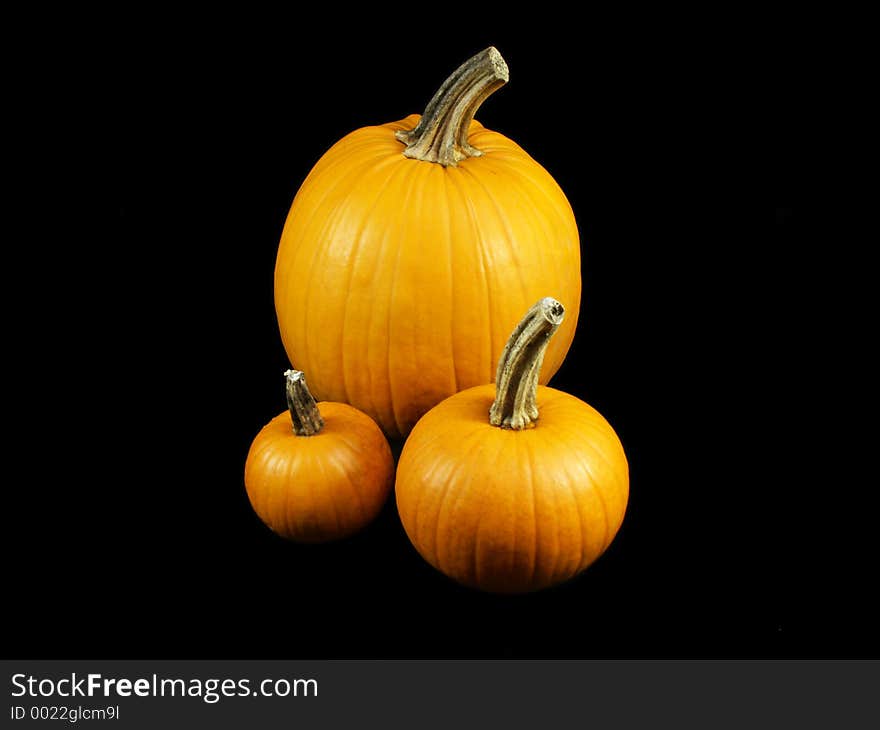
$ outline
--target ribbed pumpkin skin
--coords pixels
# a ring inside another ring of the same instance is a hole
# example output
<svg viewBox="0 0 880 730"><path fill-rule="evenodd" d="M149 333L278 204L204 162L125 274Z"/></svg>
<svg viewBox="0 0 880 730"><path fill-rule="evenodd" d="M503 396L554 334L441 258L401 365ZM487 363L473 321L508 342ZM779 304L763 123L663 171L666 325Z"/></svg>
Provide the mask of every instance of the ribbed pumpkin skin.
<svg viewBox="0 0 880 730"><path fill-rule="evenodd" d="M300 542L321 542L347 537L362 528L376 517L390 492L394 476L394 463L390 448L380 429L369 417L346 404L321 402L318 408L324 420L323 430L312 436L298 436L293 433L290 414L286 411L273 418L258 434L251 445L245 466L245 483L249 499L256 513L272 530L283 537Z"/></svg>
<svg viewBox="0 0 880 730"><path fill-rule="evenodd" d="M358 129L339 141L319 160L296 195L283 230L275 270L275 304L284 347L293 365L310 373L310 386L316 398L349 403L373 417L390 437L406 436L422 413L461 389L493 381L497 362L512 327L531 303L551 290L569 314L547 351L540 381L545 384L561 365L573 338L580 301L580 250L576 224L568 201L552 177L514 142L472 121L468 141L485 153L452 167L406 158L394 132L415 127L419 114L399 122Z"/></svg>
<svg viewBox="0 0 880 730"><path fill-rule="evenodd" d="M460 392L428 412L414 428L404 447L398 465L396 483L397 506L405 531L420 554L433 566L462 584L491 592L516 593L538 590L567 580L581 572L607 549L622 523L628 499L628 467L623 448L613 429L596 410L573 396L541 385L538 389L539 420L534 428L518 431L500 429L487 423L487 414L496 392L493 384Z"/></svg>

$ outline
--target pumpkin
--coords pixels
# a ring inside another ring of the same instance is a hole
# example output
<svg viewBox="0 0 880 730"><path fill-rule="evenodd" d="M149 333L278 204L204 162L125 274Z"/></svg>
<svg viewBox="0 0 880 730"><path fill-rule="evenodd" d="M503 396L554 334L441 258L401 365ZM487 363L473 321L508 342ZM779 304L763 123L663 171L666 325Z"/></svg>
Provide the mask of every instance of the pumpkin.
<svg viewBox="0 0 880 730"><path fill-rule="evenodd" d="M533 591L565 581L580 573L607 549L622 523L628 498L628 467L623 448L613 429L595 409L570 394L538 384L540 366L550 337L564 319L564 308L557 300L547 297L531 308L513 333L499 363L495 382L459 392L434 407L418 422L405 444L397 468L396 497L401 521L412 544L429 563L461 584L493 592L513 593Z"/></svg>
<svg viewBox="0 0 880 730"><path fill-rule="evenodd" d="M330 402L315 403L301 371L289 370L285 373L288 410L277 416L261 429L250 447L245 466L245 485L252 507L265 524L282 537L301 542L324 542L353 534L375 518L389 494L393 482L394 464L390 448L381 430L368 416L349 405Z"/></svg>
<svg viewBox="0 0 880 730"><path fill-rule="evenodd" d="M541 382L546 382L563 362L575 330L581 290L579 237L571 207L556 181L516 143L472 120L479 105L509 78L506 63L493 47L465 62L441 87L421 115L411 115L400 121L357 129L336 143L315 165L296 194L284 226L278 250L274 278L275 307L282 340L289 358L310 373L310 384L317 398L350 403L375 419L390 438L405 436L421 415L444 398L460 390L491 381L507 335L520 316L545 291L555 291L571 314L547 354Z"/></svg>

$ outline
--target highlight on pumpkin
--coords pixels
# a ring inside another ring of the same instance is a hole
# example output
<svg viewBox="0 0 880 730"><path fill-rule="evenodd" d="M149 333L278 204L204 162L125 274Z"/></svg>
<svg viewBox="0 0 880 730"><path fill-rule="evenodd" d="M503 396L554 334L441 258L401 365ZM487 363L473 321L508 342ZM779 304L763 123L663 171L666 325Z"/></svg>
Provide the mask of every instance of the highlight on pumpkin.
<svg viewBox="0 0 880 730"><path fill-rule="evenodd" d="M547 297L532 306L513 331L498 365L497 383L479 386L455 394L434 407L417 423L405 444L397 467L396 498L401 521L413 546L435 568L464 585L491 592L514 593L534 591L569 580L582 572L609 547L623 521L629 490L628 466L623 447L611 426L595 409L572 395L538 384L539 372L548 344L564 319L564 309L558 300Z"/></svg>
<svg viewBox="0 0 880 730"><path fill-rule="evenodd" d="M549 291L565 306L566 318L547 348L539 378L544 385L561 365L574 336L581 296L580 249L577 225L570 204L554 178L516 142L481 125L474 117L511 76L499 50L489 47L464 62L438 87L439 79L424 79L425 97L436 87L422 114L382 124L369 123L342 138L323 155L304 179L291 205L280 240L274 274L275 307L282 341L290 361L308 374L310 389L318 400L348 403L372 417L390 439L404 438L427 410L458 391L493 381L510 328L534 302ZM376 83L394 84L392 73Z"/></svg>
<svg viewBox="0 0 880 730"><path fill-rule="evenodd" d="M377 424L365 414L346 404L315 401L307 385L304 372L289 369L285 374L285 391L288 408L263 427L252 443L245 464L245 485L250 502L255 512L266 525L281 537L300 542L323 542L348 536L363 528L377 516L390 491L394 476L394 463L389 445Z"/></svg>

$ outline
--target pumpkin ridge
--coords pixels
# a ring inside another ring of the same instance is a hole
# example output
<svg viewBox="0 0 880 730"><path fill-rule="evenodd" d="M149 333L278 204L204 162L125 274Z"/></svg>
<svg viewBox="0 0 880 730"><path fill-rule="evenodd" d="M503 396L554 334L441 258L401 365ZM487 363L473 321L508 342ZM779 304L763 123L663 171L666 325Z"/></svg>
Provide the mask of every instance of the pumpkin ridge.
<svg viewBox="0 0 880 730"><path fill-rule="evenodd" d="M500 162L507 162L511 160L522 160L533 163L546 171L529 153L514 140L499 130L483 127L472 130L471 135L479 141L480 146L490 158Z"/></svg>
<svg viewBox="0 0 880 730"><path fill-rule="evenodd" d="M622 450L622 444L609 438L602 428L585 420L579 420L576 428L574 425L568 426L558 422L554 422L553 427L563 433L575 437L594 452L612 471L614 465L601 451L594 446L596 437L603 438L607 446L615 446ZM588 439L583 432L588 429L597 435Z"/></svg>
<svg viewBox="0 0 880 730"><path fill-rule="evenodd" d="M600 554L606 550L611 543L615 534L612 530L609 515L609 511L606 503L605 496L599 482L592 475L592 488L596 495L602 510L605 528L605 532L603 536L602 547Z"/></svg>
<svg viewBox="0 0 880 730"><path fill-rule="evenodd" d="M472 494L475 480L479 477L484 481L483 487L486 482L491 483L494 489L498 489L492 476L486 478L478 468L466 473L466 478L458 487L458 496L452 508L453 512L460 502L466 498L468 503L473 499ZM474 540L472 561L475 581L479 581L480 551L480 530L485 514L485 501L480 506L474 529ZM479 439L474 439L471 449L461 460L462 463L471 463L470 457L476 453L477 463L496 463L504 447L504 442L500 439L491 462L484 456L485 444L481 444ZM467 564L462 563L462 569ZM480 491L479 485L476 491Z"/></svg>
<svg viewBox="0 0 880 730"><path fill-rule="evenodd" d="M320 209L336 193L337 189L358 175L353 175L351 171L347 169L347 174L336 176L326 175L337 167L350 167L352 162L352 151L356 157L358 152L367 151L377 143L375 139L367 138L353 150L347 151L343 155L341 149L335 149L348 137L357 134L363 130L356 130L338 142L326 153L307 176L292 202L291 211L295 210L304 199L313 196L317 199L307 201L313 210ZM365 170L376 164L376 160L367 154L358 166ZM323 181L324 176L335 178L335 184L328 184ZM312 193L311 187L319 187L319 192ZM321 162L326 161L329 156L329 162L322 167Z"/></svg>
<svg viewBox="0 0 880 730"><path fill-rule="evenodd" d="M486 514L486 500L481 500L479 513L476 526L474 530L474 565L481 565L480 554L480 528L483 523L483 519ZM483 464L496 464L507 447L507 439L500 438L495 440L497 441L497 447L490 460L489 455L483 456ZM470 476L468 487L469 490L474 488L474 482L479 475L483 478L476 470ZM474 575L475 586L480 584L480 576L479 571L475 570ZM516 523L514 522L512 533L514 541L514 547L516 544ZM476 489L479 491L479 484Z"/></svg>
<svg viewBox="0 0 880 730"><path fill-rule="evenodd" d="M392 131L392 133L399 131L411 132L417 125L422 115L415 113L413 113L402 119L391 122L384 123L378 126ZM395 138L394 141L399 145L400 141ZM411 122L410 120L414 118Z"/></svg>
<svg viewBox="0 0 880 730"><path fill-rule="evenodd" d="M355 497L354 501L358 504L358 507L362 520L367 520L372 517L371 512L367 507L362 496L361 491L358 487L357 479L360 478L360 474L352 472L349 466L342 464L341 468L346 477L346 481L349 485Z"/></svg>
<svg viewBox="0 0 880 730"><path fill-rule="evenodd" d="M555 489L549 489L543 484L541 490L544 494L546 500L548 495L552 497L553 505L551 512L553 518L547 522L551 522L553 526L553 559L550 564L550 569L547 574L547 583L555 583L560 581L557 577L557 565L559 562L559 558L563 556L562 538L560 533L559 524L559 502Z"/></svg>
<svg viewBox="0 0 880 730"><path fill-rule="evenodd" d="M569 228L568 217L574 218L570 203L562 190L548 174L541 168L544 173L539 178L534 174L535 167L528 168L524 165L522 172L514 177L514 185L524 190L527 198L535 210L550 210L562 228ZM558 195L551 196L546 188L552 183ZM550 222L548 216L541 216L544 226ZM575 230L575 236L579 244L579 234ZM523 180L528 180L533 184L525 185ZM550 240L556 240L554 235ZM544 205L540 204L543 199Z"/></svg>
<svg viewBox="0 0 880 730"><path fill-rule="evenodd" d="M270 493L274 493L277 497L280 493L284 495L284 504L283 509L279 510L277 503L271 506L269 514L282 516L278 527L283 527L288 534L292 533L295 527L292 523L294 513L290 508L290 499L291 495L290 491L281 489L280 483L276 483ZM289 482L291 478L291 474L295 472L299 464L301 457L287 461L285 468L285 482ZM270 525L274 530L276 525Z"/></svg>
<svg viewBox="0 0 880 730"><path fill-rule="evenodd" d="M535 576L537 572L538 560L538 544L539 540L537 510L537 495L535 487L535 483L534 464L528 442L523 445L528 452L529 465L527 469L531 495L532 513L532 521L535 526L532 542L531 561L529 584L534 584ZM517 459L519 456L520 444L518 439L516 443Z"/></svg>
<svg viewBox="0 0 880 730"><path fill-rule="evenodd" d="M292 271L296 270L296 262L305 247L307 255L309 244L311 248L308 264L302 272L304 297L302 312L297 313L297 320L301 323L296 330L303 336L296 363L290 363L307 372L314 372L312 359L310 353L320 352L320 348L314 348L309 341L308 319L312 300L312 285L317 269L316 264L325 252L324 242L330 237L326 234L330 226L338 225L339 212L348 201L350 195L363 173L374 163L368 159L357 170L357 174L336 178L328 187L327 195L323 196L319 205L313 205L310 217L303 222L299 238L285 268L284 279L289 279ZM326 214L321 211L324 203L330 199L332 194L337 200ZM314 224L317 235L308 235ZM315 226L314 219L322 212L319 222ZM326 398L329 393L318 393ZM303 247L302 242L312 241ZM295 212L292 206L291 213Z"/></svg>
<svg viewBox="0 0 880 730"><path fill-rule="evenodd" d="M604 524L604 531L603 538L601 542L602 546L599 553L600 555L607 548L614 536L610 532L610 526L607 506L602 495L601 482L596 478L594 470L590 466L581 454L577 451L577 461L580 462L582 468L589 478L590 484L590 490L596 497L601 507Z"/></svg>
<svg viewBox="0 0 880 730"><path fill-rule="evenodd" d="M375 131L379 126L360 128L352 131L337 141L320 157L304 180L293 200L294 205L301 194L311 194L311 188L316 185L316 181L339 168L344 168L351 164L352 157L358 157L374 148L380 146L381 138ZM364 155L365 159L370 159L375 162L371 155ZM341 175L343 180L348 175Z"/></svg>
<svg viewBox="0 0 880 730"><path fill-rule="evenodd" d="M450 512L454 507L448 505L448 500L450 491L453 485L457 485L458 473L468 464L469 458L481 445L479 439L475 439L475 443L469 444L470 448L455 462L451 472L450 472L444 489L437 502L434 538L432 553L434 559L437 563L442 565L445 561L440 557L440 547L441 543L439 539L440 528L443 521L444 505L447 506L446 512ZM452 518L447 517L447 521Z"/></svg>
<svg viewBox="0 0 880 730"><path fill-rule="evenodd" d="M567 494L569 494L574 502L578 520L578 540L579 548L578 552L580 557L571 575L576 575L584 566L584 558L588 547L584 539L585 534L583 514L581 512L581 502L578 498L578 492L573 481L583 482L582 478L581 480L570 480L567 484ZM591 472L585 471L584 475L588 478L594 487L596 483ZM560 435L569 433L565 429L561 429L554 425L553 428L558 431ZM582 460L578 460L577 466L582 468ZM553 440L558 441L560 437L556 436ZM567 468L566 473L571 473Z"/></svg>
<svg viewBox="0 0 880 730"><path fill-rule="evenodd" d="M455 303L451 296L448 301L452 306L447 306L450 328L448 358L442 335L445 331L444 322L435 317L435 297L427 298L431 303L426 310L422 310L419 302L427 299L417 296L413 310L420 324L412 333L412 342L418 353L418 362L426 369L437 369L431 380L434 392L439 394L427 399L413 385L421 378L418 372L407 381L408 401L415 397L415 408L411 407L405 420L406 432L410 431L420 417L435 404L457 390L457 380L454 368L446 365L454 359L452 331ZM428 240L418 239L418 252L414 254L412 249L405 250L409 269L415 260L420 264L427 257L437 260L436 271L432 276L437 282L444 281L451 288L454 284L454 270L451 265L448 275L442 270L443 235L449 236L450 217L440 215L438 202L441 198L448 208L449 201L444 194L447 183L446 169L434 164L422 164L414 184L415 192L410 206L416 219L420 221L427 219L432 220L431 231L436 234L435 222L440 218L447 226L441 235L432 237ZM406 320L398 307L397 323ZM426 227L421 222L418 226L420 237ZM446 291L438 291L436 299L442 299ZM406 289L412 285L407 282Z"/></svg>
<svg viewBox="0 0 880 730"><path fill-rule="evenodd" d="M254 450L250 455L250 457L254 462L257 460L262 458L263 453L268 451L270 447L274 445L273 443L276 437L274 433L271 438L264 438L258 449Z"/></svg>
<svg viewBox="0 0 880 730"><path fill-rule="evenodd" d="M358 514L361 514L360 504L358 500L353 500L349 494L337 494L340 490L332 489L328 491L328 500L331 504L338 524L337 531L342 537L347 537L350 533L348 525L351 517L351 505L357 505ZM347 471L343 468L336 458L328 461L328 468L341 477L340 481L345 483L349 489L351 484ZM344 522L339 516L340 512L341 507L346 518Z"/></svg>
<svg viewBox="0 0 880 730"><path fill-rule="evenodd" d="M293 512L290 508L291 494L289 490L284 490L279 482L270 482L271 487L268 491L266 503L267 513L270 517L269 526L273 531L290 533L294 531L296 526L293 522ZM282 462L276 455L277 460L281 462L283 468L284 482L289 482L292 475L300 465L302 456Z"/></svg>
<svg viewBox="0 0 880 730"><path fill-rule="evenodd" d="M493 363L498 359L495 355L495 314L492 302L492 287L489 280L489 268L487 264L486 245L483 232L481 228L472 198L463 188L467 188L466 179L463 175L458 178L461 194L466 204L465 208L470 222L479 251L480 271L482 276L486 302L487 320L489 326L490 342L489 371L485 382L494 382L494 372Z"/></svg>
<svg viewBox="0 0 880 730"><path fill-rule="evenodd" d="M389 414L377 401L373 385L374 379L374 368L369 364L366 368L367 377L370 386L365 397L370 403L368 412L380 423L387 424L387 418ZM389 226L382 228L381 237L371 270L368 278L372 280L382 268L390 235ZM372 362L370 343L374 342L379 338L373 328L379 327L379 335L383 334L381 324L377 322L374 313L374 308L370 307L368 311L369 316L365 329L367 333L364 355L369 363ZM384 334L386 345L382 356L386 358L386 368L390 369L390 363L387 362L391 344L390 330L387 325L392 314L391 306L393 290L389 287L388 309ZM402 164L392 174L395 182L402 185L405 180L405 174L412 169L408 165ZM392 402L391 382L389 377L388 388L388 404ZM389 406L390 416L394 420L393 406ZM381 195L376 202L377 207L381 199ZM386 192L392 187L386 187Z"/></svg>
<svg viewBox="0 0 880 730"><path fill-rule="evenodd" d="M458 364L462 359L456 355L456 339L455 335L456 313L455 276L455 247L452 232L452 212L450 204L449 185L448 175L441 175L443 182L443 195L438 197L443 199L446 210L443 218L445 225L445 235L449 259L449 282L450 300L453 304L450 308L449 316L450 348L452 364L452 372L454 393L459 392Z"/></svg>
<svg viewBox="0 0 880 730"><path fill-rule="evenodd" d="M468 166L461 166L464 171L483 192L495 213L497 219L500 224L500 228L504 233L503 237L510 253L510 258L514 263L516 271L516 278L519 283L522 296L522 308L527 307L529 298L526 283L523 277L524 271L519 257L516 242L516 238L513 233L508 220L501 212L497 202L496 197L479 175ZM531 216L527 219L531 222Z"/></svg>
<svg viewBox="0 0 880 730"><path fill-rule="evenodd" d="M493 365L491 334L492 322L488 291L488 276L481 247L474 244L476 230L460 168L447 168L446 177L448 184L447 190L451 191L450 200L450 215L457 214L461 221L460 228L469 230L471 234L466 241L471 248L474 269L465 272L472 278L469 282L468 312L465 317L477 319L481 324L485 323L490 335L488 347L484 347L484 342L480 342L474 349L476 367L466 369L462 377L456 376L458 385L465 388L474 386L473 372L479 373L484 357L490 371ZM462 245L460 237L459 243L454 246L455 254L454 259L457 264L466 254L461 252ZM476 304L477 297L485 305L484 317L480 318L474 310L481 305ZM478 382L492 382L491 375L487 380L484 376L477 374ZM451 204L453 196L456 200L456 205ZM482 288L477 280L478 276L482 281ZM457 360L456 368L462 363Z"/></svg>
<svg viewBox="0 0 880 730"><path fill-rule="evenodd" d="M561 427L557 424L555 427L564 433L575 436L582 442L582 445L588 448L603 462L607 465L609 471L612 473L616 472L614 465L604 454L602 450L595 447L595 439L586 439L580 429L572 427L567 428ZM608 438L604 430L593 425L582 421L580 425L588 427L596 433L606 439L608 446L616 446L623 452L622 444L615 442Z"/></svg>
<svg viewBox="0 0 880 730"><path fill-rule="evenodd" d="M427 550L426 544L419 541L423 551L427 552L426 558L433 564L439 567L442 563L439 554L440 539L439 538L441 518L446 497L451 488L458 470L463 467L463 461L453 465L446 479L442 492L437 495L429 504L429 509L435 514L434 521L435 527L431 549ZM416 524L417 530L420 526L417 511L416 516ZM419 490L424 494L427 490Z"/></svg>
<svg viewBox="0 0 880 730"><path fill-rule="evenodd" d="M564 581L575 575L580 571L584 556L584 538L583 521L581 516L575 487L570 480L563 479L558 482L565 482L565 490L558 488L556 482L547 491L553 495L554 503L554 520L556 529L557 545L570 544L567 536L570 531L570 522L564 518L571 513L566 506L569 496L575 501L575 507L577 511L577 520L579 528L577 557L575 561L564 561L558 565L560 556L564 556L562 552L555 558L550 582L555 583ZM571 473L570 468L567 463L564 473L567 478ZM562 539L563 529L566 536L566 540ZM570 548L564 552L573 553ZM548 438L546 431L544 437Z"/></svg>
<svg viewBox="0 0 880 730"><path fill-rule="evenodd" d="M370 385L367 396L370 402L370 413L380 422L387 424L387 414L384 406L380 407L375 395L374 376L371 353L371 345L379 339L373 328L378 327L381 335L381 325L376 324L375 309L371 307L368 311L368 318L366 326L367 335L365 346L365 353L368 364L366 368L368 381ZM371 276L376 276L376 270L381 267L389 236L388 229L382 231L381 239L377 246L374 268L371 272ZM383 350L390 346L390 342L386 342ZM388 400L390 404L390 387Z"/></svg>
<svg viewBox="0 0 880 730"><path fill-rule="evenodd" d="M474 531L473 559L474 567L474 581L477 586L480 582L480 575L479 566L481 565L480 552L480 538L481 534L480 530L486 511L485 499L480 506ZM506 445L503 439L498 439L498 446L490 463L497 463L499 457ZM471 489L476 476L472 473L468 482L468 489ZM512 532L514 539L514 547L515 545L515 522Z"/></svg>
<svg viewBox="0 0 880 730"><path fill-rule="evenodd" d="M327 241L337 241L336 232L345 220L344 211L351 208L353 195L364 174L372 165L367 163L357 176L353 175L351 184L328 215L321 230L322 235L317 238L322 241L322 245L315 245L312 259L306 277L303 335L306 351L310 353L323 353L322 341L327 334L321 326L309 326L309 318L314 319L316 310L315 297L327 297L328 292L322 286L315 286L315 277L319 268L318 263L327 258L328 252ZM339 395L331 390L322 389L324 398L328 400L340 400ZM309 363L313 370L319 373L318 362Z"/></svg>
<svg viewBox="0 0 880 730"><path fill-rule="evenodd" d="M254 486L254 494L258 503L265 510L269 504L271 491L264 486L265 480L261 472L258 469L255 473L258 475L254 478L259 482ZM255 507L259 506L256 503Z"/></svg>
<svg viewBox="0 0 880 730"><path fill-rule="evenodd" d="M506 182L511 188L519 191L530 210L542 212L525 217L535 239L557 243L558 237L553 229L556 228L543 212L547 208L551 209L564 230L568 225L563 216L559 214L559 203L542 190L541 192L546 202L542 207L535 196L536 190L541 187L532 175L518 174ZM568 321L563 325L570 333L567 338L559 343L551 343L549 348L552 359L543 369L543 383L548 382L561 366L574 338L579 312L579 306L572 307L570 302L562 302L570 310L574 310ZM554 281L562 281L566 280L560 269L559 255L548 256L547 246L538 247L543 268L548 271L551 267L547 265L548 258L553 261ZM580 290L571 293L574 302L580 303ZM558 356L553 357L555 346L559 348ZM579 245L579 236L575 230L575 240ZM524 178L528 178L531 184L524 184ZM535 235L536 231L541 231L543 235ZM578 249L578 261L580 265L580 253ZM573 218L569 203L568 207ZM522 273L528 275L528 271ZM560 189L560 194L564 195Z"/></svg>
<svg viewBox="0 0 880 730"><path fill-rule="evenodd" d="M265 513L270 505L272 493L272 490L264 486L259 487L268 481L262 476L262 471L257 470L257 478L259 482L254 492Z"/></svg>
<svg viewBox="0 0 880 730"><path fill-rule="evenodd" d="M571 497L577 514L578 528L579 553L580 557L575 567L574 574L576 574L583 566L585 558L586 547L584 537L584 531L583 518L575 487L572 480L568 480L567 486L567 490Z"/></svg>
<svg viewBox="0 0 880 730"><path fill-rule="evenodd" d="M364 506L360 493L345 462L336 455L331 461L333 467L335 471L344 477L343 481L348 485L350 493L353 494L353 498L349 497L348 501L358 506L358 511L363 521L366 521L369 516ZM347 439L337 434L339 442L343 443L350 449L352 448ZM335 491L331 491L330 495L331 499L334 503L334 512L337 508L335 498ZM361 448L356 448L352 453L358 453ZM356 473L355 477L361 476Z"/></svg>
<svg viewBox="0 0 880 730"><path fill-rule="evenodd" d="M369 515L360 490L355 480L360 475L352 473L346 463L341 463L337 458L337 464L346 477L349 484L352 488L362 516L365 520ZM347 434L341 429L334 433L338 440L342 443L354 454L361 452L365 447L363 443L353 443L349 439ZM357 410L352 407L352 410Z"/></svg>
<svg viewBox="0 0 880 730"><path fill-rule="evenodd" d="M398 242L394 269L390 280L388 312L386 327L388 339L388 350L386 354L386 364L389 389L389 397L394 422L398 433L403 435L407 432L404 428L398 414L398 406L396 402L392 363L394 332L392 328L397 281L400 270L400 262L405 242ZM411 166L412 170L406 178L406 198L401 208L406 210L413 195L415 187L413 178L417 176L420 166L414 162Z"/></svg>
<svg viewBox="0 0 880 730"><path fill-rule="evenodd" d="M335 525L334 534L344 534L337 504L334 498L334 490L328 489L328 485L336 481L328 478L328 472L325 458L320 458L312 460L317 463L317 469L320 479L312 479L308 480L315 491L320 496L320 500L326 499L326 503L328 503L332 510ZM316 468L313 463L312 468Z"/></svg>
<svg viewBox="0 0 880 730"><path fill-rule="evenodd" d="M530 176L517 175L508 182L507 187L518 192L526 207L533 213L525 218L531 230L535 240L543 240L556 243L557 236L553 230L554 226L548 225L549 221L543 213L544 207L550 207L555 211L557 207L557 201L553 201L550 196L546 196L547 204L543 207L538 205L534 195L534 190L537 186ZM548 258L546 248L542 246L538 248L543 268L549 268L546 264ZM558 257L552 256L558 281L560 278ZM523 177L527 177L532 184L525 184ZM544 235L535 235L538 230Z"/></svg>
<svg viewBox="0 0 880 730"><path fill-rule="evenodd" d="M357 255L363 243L362 239L366 228L383 195L388 189L396 176L397 170L393 170L379 188L374 200L363 214L357 232L352 241L345 287L345 299L343 307L342 324L340 331L340 346L339 350L340 370L344 397L346 403L353 403L347 387L345 357L345 334L348 318L349 304L351 297L351 284L357 264ZM376 164L372 171L373 173L398 162L395 158L389 158Z"/></svg>
<svg viewBox="0 0 880 730"><path fill-rule="evenodd" d="M406 453L408 458L418 463L429 446L432 447L445 438L445 433L439 432L428 439L417 444L415 440L407 439L407 445L414 444ZM418 497L415 502L410 508L410 512L416 516L416 537L418 537L419 527L419 523L418 516L422 508L422 503L429 490L421 489L418 492ZM431 417L432 412L430 412L418 422L417 427L423 423L434 422ZM419 540L413 539L413 543L419 543Z"/></svg>

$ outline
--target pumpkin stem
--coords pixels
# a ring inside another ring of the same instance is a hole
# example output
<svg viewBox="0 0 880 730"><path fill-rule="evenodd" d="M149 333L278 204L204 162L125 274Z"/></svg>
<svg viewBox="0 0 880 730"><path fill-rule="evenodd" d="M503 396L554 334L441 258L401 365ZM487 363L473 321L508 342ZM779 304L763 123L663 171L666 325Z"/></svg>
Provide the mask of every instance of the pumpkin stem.
<svg viewBox="0 0 880 730"><path fill-rule="evenodd" d="M538 418L537 393L539 374L549 340L564 319L564 306L552 297L545 297L530 308L511 335L500 358L496 375L496 397L489 411L489 423L498 427L519 430L532 427Z"/></svg>
<svg viewBox="0 0 880 730"><path fill-rule="evenodd" d="M288 370L284 373L286 380L286 395L294 432L299 436L311 436L317 434L325 425L316 403L306 384L304 372L296 370Z"/></svg>
<svg viewBox="0 0 880 730"><path fill-rule="evenodd" d="M507 65L497 49L490 47L470 58L451 74L429 102L416 127L409 131L401 130L396 133L396 138L407 145L403 153L407 157L423 161L436 162L444 166L457 166L458 162L469 157L482 156L482 152L470 145L467 138L471 121L480 105L496 90L505 84L509 78Z"/></svg>

